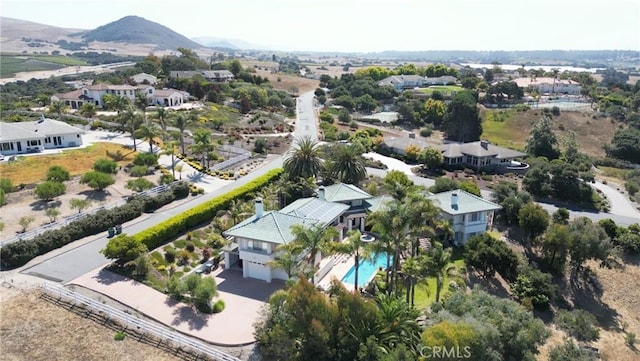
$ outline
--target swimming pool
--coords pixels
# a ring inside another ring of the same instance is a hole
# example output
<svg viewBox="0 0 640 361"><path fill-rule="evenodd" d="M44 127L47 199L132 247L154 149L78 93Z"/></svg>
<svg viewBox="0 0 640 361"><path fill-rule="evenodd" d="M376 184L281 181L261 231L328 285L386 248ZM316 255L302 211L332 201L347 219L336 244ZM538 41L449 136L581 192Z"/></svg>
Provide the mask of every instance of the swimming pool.
<svg viewBox="0 0 640 361"><path fill-rule="evenodd" d="M380 254L370 261L366 261L362 260L359 262L358 273L358 287L363 287L371 281L373 277L380 267L384 269L387 268L387 254ZM345 283L349 283L353 285L355 282L355 268L356 267L352 266L342 279L341 281ZM390 258L389 262L392 263L392 258Z"/></svg>

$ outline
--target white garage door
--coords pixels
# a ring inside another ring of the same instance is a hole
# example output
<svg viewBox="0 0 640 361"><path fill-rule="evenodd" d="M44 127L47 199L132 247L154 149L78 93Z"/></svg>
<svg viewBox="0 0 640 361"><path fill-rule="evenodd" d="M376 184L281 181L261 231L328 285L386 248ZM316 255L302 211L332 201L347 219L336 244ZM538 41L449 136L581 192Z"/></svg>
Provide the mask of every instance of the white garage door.
<svg viewBox="0 0 640 361"><path fill-rule="evenodd" d="M270 281L270 273L269 269L265 266L257 263L250 262L246 262L246 266L248 267L248 277L268 281Z"/></svg>

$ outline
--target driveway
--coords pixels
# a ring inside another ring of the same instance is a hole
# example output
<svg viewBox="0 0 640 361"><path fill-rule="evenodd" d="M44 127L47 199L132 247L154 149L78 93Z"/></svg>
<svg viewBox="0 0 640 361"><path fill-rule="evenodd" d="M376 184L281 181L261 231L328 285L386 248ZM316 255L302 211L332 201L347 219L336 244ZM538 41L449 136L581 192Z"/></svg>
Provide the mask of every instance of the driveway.
<svg viewBox="0 0 640 361"><path fill-rule="evenodd" d="M85 287L101 293L145 314L146 316L186 334L220 346L241 346L255 342L253 325L259 319L261 310L272 293L284 287L284 282L275 280L271 283L242 277L242 273L238 271L219 269L210 275L202 275L206 277L215 277L218 288L218 296L214 298L214 302L221 298L225 304L225 309L221 313L208 315L197 312L186 304L175 301L166 295L138 282L99 268L66 284Z"/></svg>

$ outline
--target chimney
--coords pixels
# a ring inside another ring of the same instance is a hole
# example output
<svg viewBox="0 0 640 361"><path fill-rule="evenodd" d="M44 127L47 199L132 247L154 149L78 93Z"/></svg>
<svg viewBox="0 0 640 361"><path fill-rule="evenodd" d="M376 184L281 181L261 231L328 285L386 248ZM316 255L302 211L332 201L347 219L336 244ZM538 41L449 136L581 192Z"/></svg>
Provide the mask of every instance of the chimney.
<svg viewBox="0 0 640 361"><path fill-rule="evenodd" d="M263 201L262 198L259 197L255 199L255 215L256 219L258 219L262 217L264 209L263 205Z"/></svg>
<svg viewBox="0 0 640 361"><path fill-rule="evenodd" d="M324 186L320 186L318 190L318 199L323 200L325 200L325 190Z"/></svg>
<svg viewBox="0 0 640 361"><path fill-rule="evenodd" d="M486 150L488 149L489 142L487 141L489 140L481 140L480 143L481 147Z"/></svg>
<svg viewBox="0 0 640 361"><path fill-rule="evenodd" d="M457 191L453 191L451 195L451 207L454 209L458 209L458 196Z"/></svg>

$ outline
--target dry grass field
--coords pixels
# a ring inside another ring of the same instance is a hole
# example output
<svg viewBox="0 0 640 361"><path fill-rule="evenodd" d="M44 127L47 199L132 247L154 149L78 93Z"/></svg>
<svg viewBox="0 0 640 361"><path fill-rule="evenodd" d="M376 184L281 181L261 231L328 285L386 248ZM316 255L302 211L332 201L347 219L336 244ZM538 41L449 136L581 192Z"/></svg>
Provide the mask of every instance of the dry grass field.
<svg viewBox="0 0 640 361"><path fill-rule="evenodd" d="M3 178L9 178L15 186L22 184L32 184L42 181L45 177L46 173L50 166L57 165L61 166L70 172L71 176L80 175L92 169L94 163L97 159L104 158L108 159L107 152L114 154L118 152L126 156L123 160L118 162L119 165L124 165L133 161L136 153L131 149L116 143L108 143L97 143L86 148L67 150L59 154L43 155L19 157L18 160L10 162L4 162L0 164L0 176Z"/></svg>
<svg viewBox="0 0 640 361"><path fill-rule="evenodd" d="M568 131L574 131L581 151L589 155L600 157L606 156L602 145L609 143L613 137L616 127L609 118L602 118L594 119L591 114L575 111L562 111L559 116L554 116L552 120L554 132L561 144L563 138ZM483 139L488 139L491 143L516 149L523 150L529 133L533 124L542 117L542 110L533 109L525 112L512 112L504 121L498 121L492 116L487 117L487 112L497 112L485 110L481 112L483 120Z"/></svg>
<svg viewBox="0 0 640 361"><path fill-rule="evenodd" d="M127 335L123 341L113 340L118 329L110 325L101 324L90 318L66 309L64 305L56 305L40 297L38 291L13 291L4 287L1 291L3 295L0 305L0 359L10 361L33 360L31 361L68 360L100 361L105 360L129 360L170 361L183 359L143 342L137 341L135 336ZM13 296L6 295L13 292Z"/></svg>

